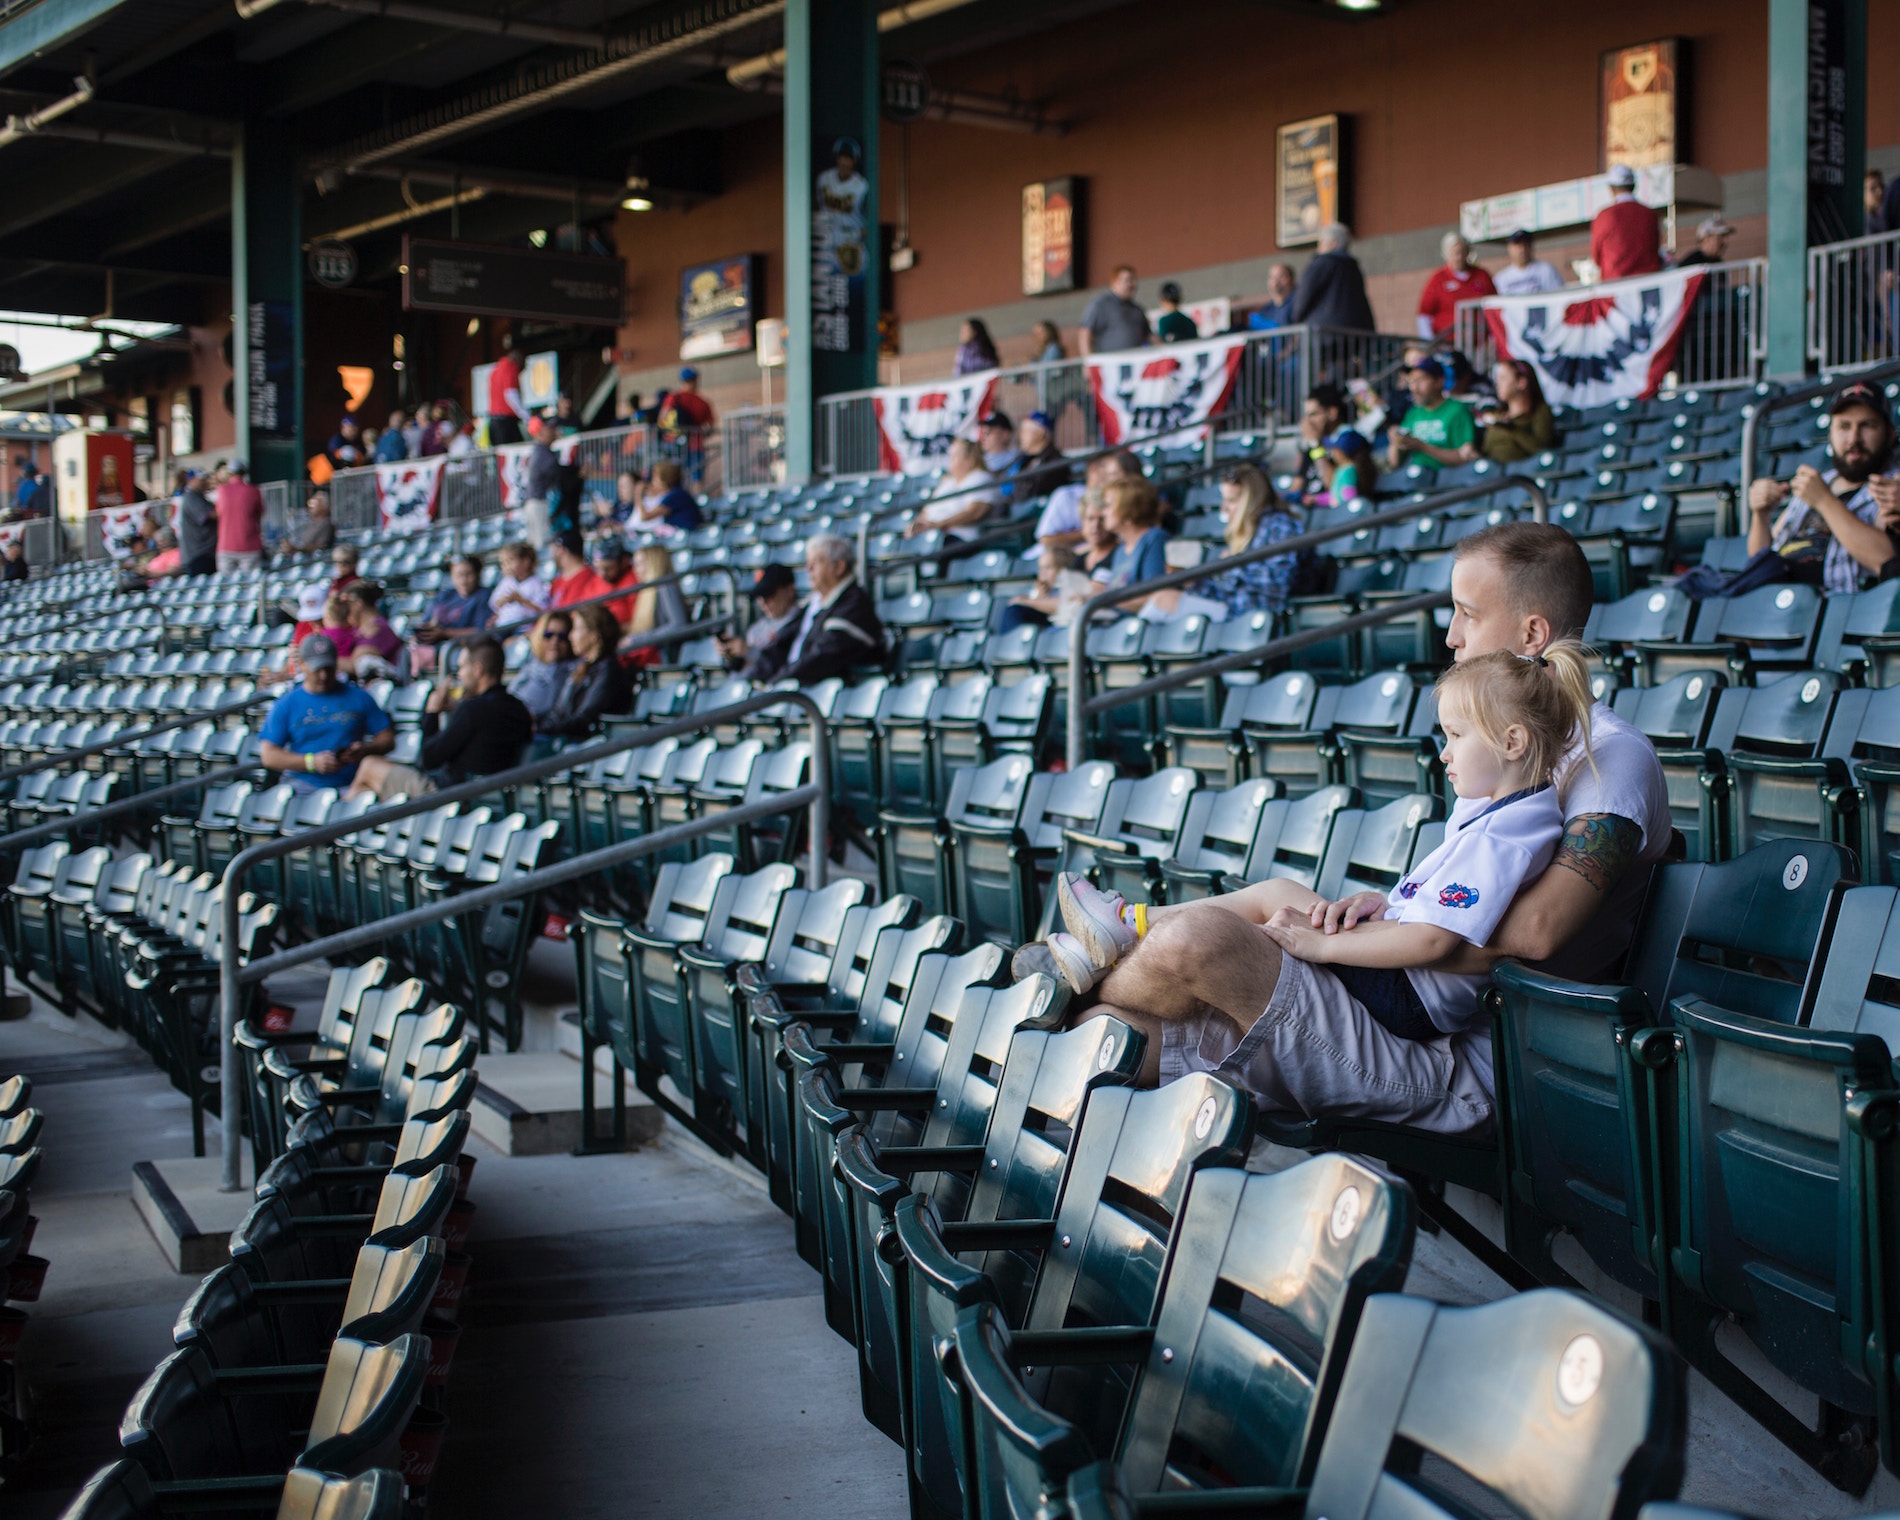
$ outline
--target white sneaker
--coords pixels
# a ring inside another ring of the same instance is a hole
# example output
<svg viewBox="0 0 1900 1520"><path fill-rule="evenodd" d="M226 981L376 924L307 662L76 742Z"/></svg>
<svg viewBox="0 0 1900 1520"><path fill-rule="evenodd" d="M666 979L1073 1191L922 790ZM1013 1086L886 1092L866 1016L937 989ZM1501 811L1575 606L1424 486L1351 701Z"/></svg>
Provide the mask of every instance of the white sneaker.
<svg viewBox="0 0 1900 1520"><path fill-rule="evenodd" d="M1137 942L1135 928L1123 921L1124 900L1120 894L1102 892L1077 873L1058 873L1056 884L1058 907L1063 922L1095 965L1104 971L1115 964Z"/></svg>
<svg viewBox="0 0 1900 1520"><path fill-rule="evenodd" d="M1045 946L1054 970L1079 995L1088 993L1106 973L1107 968L1095 964L1082 944L1074 935L1059 931L1040 943Z"/></svg>
<svg viewBox="0 0 1900 1520"><path fill-rule="evenodd" d="M1062 979L1062 973L1045 941L1037 940L1021 945L1013 952L1011 966L1012 982L1018 982L1033 974L1043 974L1055 979Z"/></svg>

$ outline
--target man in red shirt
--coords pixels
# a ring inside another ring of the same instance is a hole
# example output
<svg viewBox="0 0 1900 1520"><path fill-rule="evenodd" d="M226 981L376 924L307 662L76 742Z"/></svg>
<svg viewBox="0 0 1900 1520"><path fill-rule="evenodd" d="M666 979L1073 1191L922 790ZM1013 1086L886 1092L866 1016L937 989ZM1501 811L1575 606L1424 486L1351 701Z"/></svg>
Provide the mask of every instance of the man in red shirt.
<svg viewBox="0 0 1900 1520"><path fill-rule="evenodd" d="M488 440L491 448L523 441L521 420L525 413L520 394L521 368L513 353L513 334L505 334L502 340L503 352L489 373L486 415L488 422Z"/></svg>
<svg viewBox="0 0 1900 1520"><path fill-rule="evenodd" d="M593 548L594 574L604 582L604 589L636 589L641 582L622 539L611 537L598 540ZM623 628L632 623L636 598L630 595L605 604Z"/></svg>
<svg viewBox="0 0 1900 1520"><path fill-rule="evenodd" d="M249 480L247 463L239 459L230 464L227 478L216 490L217 538L216 560L218 572L255 570L261 566L263 545L261 527L264 505L261 493Z"/></svg>
<svg viewBox="0 0 1900 1520"><path fill-rule="evenodd" d="M712 424L714 415L712 406L698 391L698 372L690 366L680 370L678 387L662 397L657 408L657 421L663 432L669 435L677 435L688 431L705 429Z"/></svg>
<svg viewBox="0 0 1900 1520"><path fill-rule="evenodd" d="M1455 322L1456 307L1459 303L1497 294L1488 272L1471 262L1469 244L1459 232L1446 233L1440 245L1444 263L1429 276L1420 295L1417 311L1417 332L1422 339L1450 338Z"/></svg>
<svg viewBox="0 0 1900 1520"><path fill-rule="evenodd" d="M1658 272L1661 268L1660 239L1655 212L1637 201L1634 196L1635 176L1632 167L1620 163L1611 167L1607 178L1613 194L1612 202L1597 214L1591 225L1591 252L1602 282Z"/></svg>
<svg viewBox="0 0 1900 1520"><path fill-rule="evenodd" d="M568 529L556 535L552 541L552 554L558 574L550 586L550 607L560 608L603 595L616 589L591 569L584 556L582 539L578 530Z"/></svg>

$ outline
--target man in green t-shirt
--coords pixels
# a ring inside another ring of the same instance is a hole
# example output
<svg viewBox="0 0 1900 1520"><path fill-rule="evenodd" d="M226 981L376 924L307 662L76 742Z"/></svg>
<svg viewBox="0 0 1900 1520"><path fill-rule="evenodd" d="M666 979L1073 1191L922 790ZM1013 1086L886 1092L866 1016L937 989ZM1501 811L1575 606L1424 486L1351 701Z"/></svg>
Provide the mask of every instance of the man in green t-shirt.
<svg viewBox="0 0 1900 1520"><path fill-rule="evenodd" d="M1400 423L1389 431L1389 467L1395 470L1402 468L1408 455L1416 455L1420 464L1433 471L1442 466L1454 466L1477 458L1476 429L1470 408L1445 394L1451 377L1450 364L1435 355L1425 355L1405 371L1405 380L1414 402Z"/></svg>

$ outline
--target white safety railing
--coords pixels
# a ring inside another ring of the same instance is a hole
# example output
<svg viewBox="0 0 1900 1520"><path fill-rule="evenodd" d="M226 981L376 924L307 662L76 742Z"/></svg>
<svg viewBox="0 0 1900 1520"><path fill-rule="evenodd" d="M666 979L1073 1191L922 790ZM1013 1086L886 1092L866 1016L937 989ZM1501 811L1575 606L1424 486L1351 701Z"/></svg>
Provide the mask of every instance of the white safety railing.
<svg viewBox="0 0 1900 1520"><path fill-rule="evenodd" d="M1699 266L1705 277L1695 305L1688 314L1674 369L1664 384L1716 389L1755 384L1761 377L1766 354L1765 307L1765 258ZM1484 310L1509 297L1461 302L1456 311L1451 343L1481 373L1488 372L1500 356ZM1641 281L1643 276L1630 281L1571 287L1551 295L1552 302L1582 299Z"/></svg>
<svg viewBox="0 0 1900 1520"><path fill-rule="evenodd" d="M772 487L785 483L786 410L783 405L741 408L727 413L721 422L721 451L725 491L731 492Z"/></svg>
<svg viewBox="0 0 1900 1520"><path fill-rule="evenodd" d="M1807 281L1808 353L1824 377L1866 368L1900 357L1900 230L1811 247L1808 251Z"/></svg>
<svg viewBox="0 0 1900 1520"><path fill-rule="evenodd" d="M1302 325L1254 333L1248 338L1234 386L1217 428L1235 433L1297 423L1305 395L1318 383L1362 379L1377 384L1394 372L1408 337ZM1106 446L1090 387L1087 359L1073 358L1001 369L993 404L1015 421L1040 410L1052 419L1056 445L1068 454L1091 452ZM879 389L821 397L816 444L818 472L829 477L852 477L882 473L876 403Z"/></svg>

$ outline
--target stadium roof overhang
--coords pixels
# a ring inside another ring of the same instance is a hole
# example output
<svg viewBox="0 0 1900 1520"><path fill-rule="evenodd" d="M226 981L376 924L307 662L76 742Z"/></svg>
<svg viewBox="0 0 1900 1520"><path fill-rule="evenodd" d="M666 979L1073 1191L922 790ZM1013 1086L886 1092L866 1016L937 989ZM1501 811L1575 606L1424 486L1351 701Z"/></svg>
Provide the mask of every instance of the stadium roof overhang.
<svg viewBox="0 0 1900 1520"><path fill-rule="evenodd" d="M781 110L764 60L781 44L782 0L31 0L0 21L0 164L9 192L0 206L0 309L161 321L199 320L206 286L230 277L232 159L247 119L287 127L300 156L303 239L348 232L368 279L394 271L404 231L446 234L452 200L461 238L510 242L539 227L604 220L632 192L660 204L692 204L721 194L720 131ZM881 19L887 51L930 64L1128 2L1124 0L894 0ZM967 119L1021 131L1050 127L1032 109L967 96Z"/></svg>

